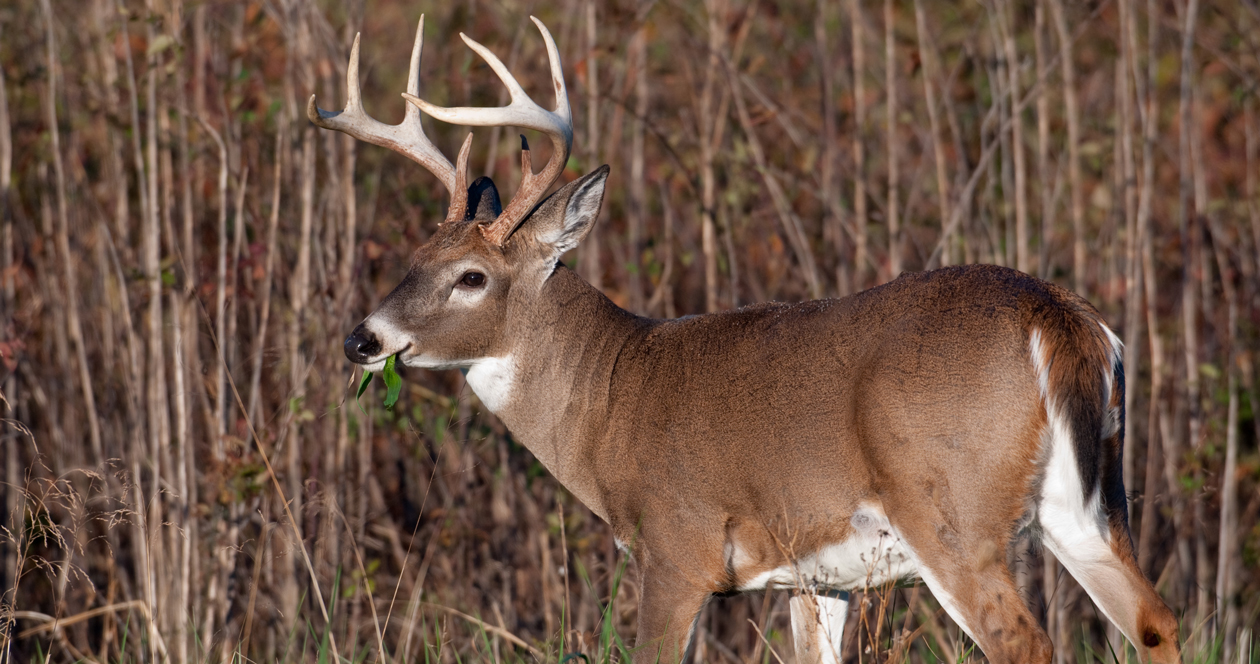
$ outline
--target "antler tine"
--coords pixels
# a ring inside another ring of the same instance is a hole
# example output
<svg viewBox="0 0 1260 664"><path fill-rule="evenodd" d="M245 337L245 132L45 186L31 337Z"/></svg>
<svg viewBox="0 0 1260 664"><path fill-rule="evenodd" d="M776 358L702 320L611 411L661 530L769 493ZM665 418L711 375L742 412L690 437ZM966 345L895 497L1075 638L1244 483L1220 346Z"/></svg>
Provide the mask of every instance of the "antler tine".
<svg viewBox="0 0 1260 664"><path fill-rule="evenodd" d="M424 134L419 111L409 104L403 121L397 125L389 125L373 119L363 109L359 76L360 35L356 34L347 69L347 103L344 111L326 111L318 107L315 94L311 96L307 108L309 121L322 128L343 132L360 140L393 150L415 161L438 177L451 194L453 208L458 200L463 198L464 202L460 207L466 206L467 188L457 187L456 173L450 162ZM419 81L419 68L423 43L424 18L422 14L419 22L411 56L407 87L410 94L418 93Z"/></svg>
<svg viewBox="0 0 1260 664"><path fill-rule="evenodd" d="M564 118L569 126L570 134L572 130L572 120L571 111L567 95L567 91L558 50L553 38L543 23L534 16L530 16L531 21L538 27L544 39L548 54L553 86L556 98L556 114Z"/></svg>
<svg viewBox="0 0 1260 664"><path fill-rule="evenodd" d="M468 159L473 136L470 131L463 143L459 152L454 171L454 190L464 192L464 196L453 196L445 222L458 221L463 221L467 214L468 197L467 188Z"/></svg>
<svg viewBox="0 0 1260 664"><path fill-rule="evenodd" d="M484 59L508 89L511 99L508 106L495 108L447 107L436 106L413 95L403 95L407 100L432 117L447 122L469 126L513 126L541 131L553 142L553 155L542 171L536 174L532 170L528 147L522 136L522 162L524 169L521 187L497 220L482 229L487 238L501 245L537 203L563 170L571 150L573 135L572 118L558 50L550 33L540 20L530 16L542 34L547 49L556 101L556 111L548 111L530 99L516 80L499 59L481 44L461 33L461 37L470 48Z"/></svg>

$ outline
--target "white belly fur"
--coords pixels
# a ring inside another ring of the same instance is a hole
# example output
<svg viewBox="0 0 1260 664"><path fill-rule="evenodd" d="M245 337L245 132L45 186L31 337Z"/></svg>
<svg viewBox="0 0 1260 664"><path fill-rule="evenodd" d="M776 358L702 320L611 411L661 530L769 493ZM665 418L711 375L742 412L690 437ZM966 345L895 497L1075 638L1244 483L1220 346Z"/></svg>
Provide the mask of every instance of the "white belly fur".
<svg viewBox="0 0 1260 664"><path fill-rule="evenodd" d="M847 540L825 546L817 552L800 557L794 564L763 572L741 582L739 589L743 591L762 589L769 587L798 588L829 588L839 590L852 590L919 577L918 564L913 552L877 506L863 506L855 512L850 521L854 532ZM737 578L743 578L736 569Z"/></svg>

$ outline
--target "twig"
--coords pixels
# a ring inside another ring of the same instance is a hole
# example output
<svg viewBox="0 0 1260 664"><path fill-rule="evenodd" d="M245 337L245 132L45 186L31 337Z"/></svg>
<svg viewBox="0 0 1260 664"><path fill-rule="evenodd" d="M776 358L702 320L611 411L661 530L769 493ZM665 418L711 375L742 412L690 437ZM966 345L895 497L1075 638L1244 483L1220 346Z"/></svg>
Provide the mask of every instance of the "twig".
<svg viewBox="0 0 1260 664"><path fill-rule="evenodd" d="M561 622L561 653L567 650L566 644L567 626L571 618L570 611L569 562L563 505L561 495L557 493L557 506L559 518L560 537L562 548L563 562L562 566L564 587L564 599L562 603Z"/></svg>
<svg viewBox="0 0 1260 664"><path fill-rule="evenodd" d="M423 605L440 610L469 622L486 631L501 637L517 646L525 649L540 660L544 657L543 653L507 630L487 623L477 618L450 607L430 602L422 602Z"/></svg>
<svg viewBox="0 0 1260 664"><path fill-rule="evenodd" d="M65 618L60 618L33 611L14 611L12 617L43 621L43 624L29 628L17 634L17 638L24 639L39 633L56 630L76 624L107 613L133 609L137 609L148 618L148 608L143 600L133 600L125 602L112 604L82 612Z"/></svg>
<svg viewBox="0 0 1260 664"><path fill-rule="evenodd" d="M358 545L351 547L355 554L356 562L363 577L363 584L368 596L368 604L373 617L380 661L384 664L388 662L383 642L383 636L380 621L376 611L375 604L371 597L371 589L368 583L368 574L362 559ZM343 512L336 504L334 499L332 507L340 518L353 544L354 532Z"/></svg>
<svg viewBox="0 0 1260 664"><path fill-rule="evenodd" d="M748 621L757 633L760 639L764 644L766 649L776 660L780 664L784 664L784 662L781 658L769 643L769 642L764 635L761 629L756 623L749 619Z"/></svg>

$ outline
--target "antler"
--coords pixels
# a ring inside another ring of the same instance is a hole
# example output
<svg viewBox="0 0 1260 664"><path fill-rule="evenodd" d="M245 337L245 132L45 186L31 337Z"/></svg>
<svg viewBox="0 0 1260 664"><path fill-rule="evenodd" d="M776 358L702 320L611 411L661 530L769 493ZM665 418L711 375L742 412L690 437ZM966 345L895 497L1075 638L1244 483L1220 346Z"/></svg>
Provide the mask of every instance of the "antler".
<svg viewBox="0 0 1260 664"><path fill-rule="evenodd" d="M316 96L312 95L308 103L307 114L311 122L320 127L342 132L361 140L399 152L421 165L440 179L451 195L451 203L446 220L462 220L467 210L467 161L472 135L466 137L457 160L458 167L453 168L450 162L427 137L423 131L419 109L408 103L403 121L397 125L388 125L373 119L363 109L359 79L359 52L360 36L356 34L347 70L348 101L343 111L324 111L316 105ZM423 41L424 15L420 19L410 61L406 97L413 99L419 90L419 70Z"/></svg>
<svg viewBox="0 0 1260 664"><path fill-rule="evenodd" d="M556 111L548 111L533 102L499 59L485 47L461 33L461 37L470 48L483 58L508 89L511 99L509 106L494 108L440 107L418 98L413 88L402 97L432 117L446 122L468 126L513 126L540 131L550 137L553 144L552 156L542 171L534 174L528 144L522 135L522 183L513 199L494 222L481 228L486 239L501 245L532 210L563 170L570 153L573 138L572 117L557 47L550 33L540 20L531 16L542 35L546 44L556 98Z"/></svg>

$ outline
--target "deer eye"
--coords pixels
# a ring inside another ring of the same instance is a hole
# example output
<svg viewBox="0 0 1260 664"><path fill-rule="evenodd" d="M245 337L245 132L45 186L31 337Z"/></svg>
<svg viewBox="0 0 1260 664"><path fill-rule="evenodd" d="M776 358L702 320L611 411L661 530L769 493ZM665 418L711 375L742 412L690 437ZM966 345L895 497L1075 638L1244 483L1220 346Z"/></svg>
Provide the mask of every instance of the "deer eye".
<svg viewBox="0 0 1260 664"><path fill-rule="evenodd" d="M485 275L479 272L471 271L463 275L459 283L460 285L471 288L479 288L483 286L485 282Z"/></svg>

